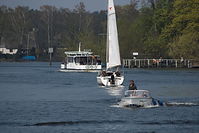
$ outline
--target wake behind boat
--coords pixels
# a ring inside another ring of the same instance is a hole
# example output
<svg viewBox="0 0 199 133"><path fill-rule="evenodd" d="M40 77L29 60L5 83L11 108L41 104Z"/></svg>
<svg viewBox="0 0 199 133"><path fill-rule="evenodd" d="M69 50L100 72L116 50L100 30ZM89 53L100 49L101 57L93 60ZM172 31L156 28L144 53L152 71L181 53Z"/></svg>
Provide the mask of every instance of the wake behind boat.
<svg viewBox="0 0 199 133"><path fill-rule="evenodd" d="M79 45L79 51L69 51L65 52L66 56L64 63L61 64L61 69L58 71L65 72L98 72L102 69L101 65L101 61L99 55L95 55L89 50L87 50L81 51L81 42Z"/></svg>
<svg viewBox="0 0 199 133"><path fill-rule="evenodd" d="M117 29L116 16L114 4L113 0L108 0L108 6L107 25L107 37L106 56L106 70L100 72L97 77L97 81L99 85L108 86L118 86L122 84L124 80L124 77L119 70L120 65L121 67L121 62L119 49L118 34Z"/></svg>

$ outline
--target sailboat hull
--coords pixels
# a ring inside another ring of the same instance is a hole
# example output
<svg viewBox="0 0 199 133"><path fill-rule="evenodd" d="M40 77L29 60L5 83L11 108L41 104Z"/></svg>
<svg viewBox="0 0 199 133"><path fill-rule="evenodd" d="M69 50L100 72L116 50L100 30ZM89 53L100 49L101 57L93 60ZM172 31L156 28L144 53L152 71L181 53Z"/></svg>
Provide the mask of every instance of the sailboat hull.
<svg viewBox="0 0 199 133"><path fill-rule="evenodd" d="M98 76L97 79L98 85L103 86L117 86L122 85L124 80L124 76L116 76L114 80L114 83L112 83L111 78L111 76Z"/></svg>

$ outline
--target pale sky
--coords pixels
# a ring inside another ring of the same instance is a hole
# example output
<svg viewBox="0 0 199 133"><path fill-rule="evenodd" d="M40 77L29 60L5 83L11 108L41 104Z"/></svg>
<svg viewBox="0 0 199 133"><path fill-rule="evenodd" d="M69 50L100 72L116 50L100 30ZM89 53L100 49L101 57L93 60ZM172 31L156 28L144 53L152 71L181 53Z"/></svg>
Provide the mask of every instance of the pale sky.
<svg viewBox="0 0 199 133"><path fill-rule="evenodd" d="M45 5L52 5L58 8L63 7L61 8L66 8L73 9L75 8L73 7L81 2L84 2L85 6L87 11L93 11L106 10L107 4L107 0L0 0L0 6L5 5L9 7L13 8L20 5L21 6L27 6L34 9L39 9L40 6ZM130 0L114 0L116 6L117 5L125 5L130 3Z"/></svg>

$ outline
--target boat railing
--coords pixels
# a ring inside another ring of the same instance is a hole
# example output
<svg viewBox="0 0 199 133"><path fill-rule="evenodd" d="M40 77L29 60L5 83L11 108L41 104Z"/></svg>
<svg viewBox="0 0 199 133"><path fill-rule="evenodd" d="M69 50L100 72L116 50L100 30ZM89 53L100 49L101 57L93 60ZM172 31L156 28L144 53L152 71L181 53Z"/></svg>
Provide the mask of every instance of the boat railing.
<svg viewBox="0 0 199 133"><path fill-rule="evenodd" d="M149 91L145 90L129 90L125 92L125 97L130 97L143 98L150 98L151 96L150 97Z"/></svg>

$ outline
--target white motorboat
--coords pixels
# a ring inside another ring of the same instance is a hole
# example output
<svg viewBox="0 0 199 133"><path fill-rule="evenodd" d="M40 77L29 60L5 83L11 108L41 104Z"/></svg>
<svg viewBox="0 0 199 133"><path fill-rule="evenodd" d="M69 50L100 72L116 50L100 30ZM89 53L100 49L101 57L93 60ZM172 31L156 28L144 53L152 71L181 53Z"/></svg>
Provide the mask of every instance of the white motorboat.
<svg viewBox="0 0 199 133"><path fill-rule="evenodd" d="M153 99L150 95L149 91L145 90L129 90L125 91L125 92L124 96L119 103L120 106L127 107L152 107L162 105L162 103L160 101Z"/></svg>
<svg viewBox="0 0 199 133"><path fill-rule="evenodd" d="M69 51L65 52L66 57L64 62L61 64L61 68L60 71L65 72L98 72L102 69L100 57L99 55L95 55L89 50L87 50L81 51L81 44L79 44L79 51Z"/></svg>
<svg viewBox="0 0 199 133"><path fill-rule="evenodd" d="M106 70L100 72L97 77L97 81L99 85L108 86L117 86L122 84L124 80L124 77L119 70L119 68L121 65L120 53L119 49L118 34L117 29L116 16L114 4L113 0L108 0L108 5L107 30L107 34L106 59ZM114 70L115 68L115 72Z"/></svg>

